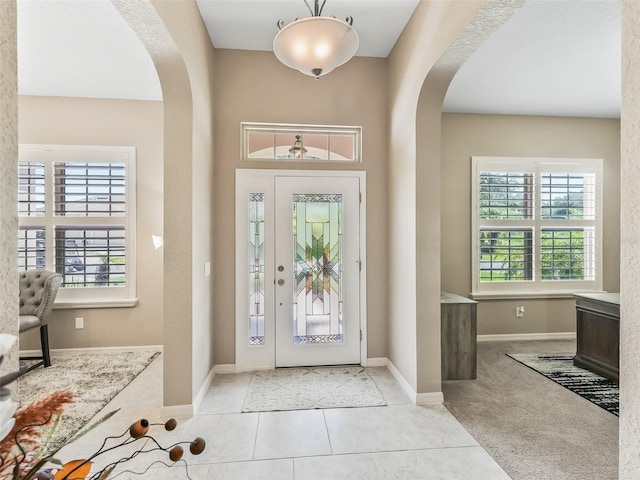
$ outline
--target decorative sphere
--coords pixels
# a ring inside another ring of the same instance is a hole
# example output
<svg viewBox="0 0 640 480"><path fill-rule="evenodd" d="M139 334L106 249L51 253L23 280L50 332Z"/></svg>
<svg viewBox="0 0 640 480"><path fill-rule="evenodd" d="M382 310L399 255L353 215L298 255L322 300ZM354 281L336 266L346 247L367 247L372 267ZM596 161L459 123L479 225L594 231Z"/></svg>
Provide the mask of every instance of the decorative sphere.
<svg viewBox="0 0 640 480"><path fill-rule="evenodd" d="M132 424L129 430L131 437L136 439L142 437L148 433L149 427L149 421L145 419L141 419L136 422Z"/></svg>
<svg viewBox="0 0 640 480"><path fill-rule="evenodd" d="M171 431L175 429L177 425L177 421L173 418L169 418L165 423L165 430L167 431Z"/></svg>
<svg viewBox="0 0 640 480"><path fill-rule="evenodd" d="M206 443L204 439L200 437L198 437L192 441L190 445L190 451L193 455L197 455L201 454L204 450L206 446Z"/></svg>
<svg viewBox="0 0 640 480"><path fill-rule="evenodd" d="M182 447L178 445L175 445L169 452L169 457L171 461L175 462L181 459L182 457L184 452Z"/></svg>

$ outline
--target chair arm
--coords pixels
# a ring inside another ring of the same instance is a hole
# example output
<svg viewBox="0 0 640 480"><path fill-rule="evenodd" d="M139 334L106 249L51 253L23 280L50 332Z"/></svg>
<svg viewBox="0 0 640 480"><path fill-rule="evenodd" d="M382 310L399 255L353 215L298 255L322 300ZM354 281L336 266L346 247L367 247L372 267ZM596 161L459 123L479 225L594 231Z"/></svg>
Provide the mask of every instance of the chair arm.
<svg viewBox="0 0 640 480"><path fill-rule="evenodd" d="M42 300L37 310L37 315L41 320L41 324L44 325L48 323L48 318L52 310L57 293L62 281L62 275L53 272L45 281Z"/></svg>

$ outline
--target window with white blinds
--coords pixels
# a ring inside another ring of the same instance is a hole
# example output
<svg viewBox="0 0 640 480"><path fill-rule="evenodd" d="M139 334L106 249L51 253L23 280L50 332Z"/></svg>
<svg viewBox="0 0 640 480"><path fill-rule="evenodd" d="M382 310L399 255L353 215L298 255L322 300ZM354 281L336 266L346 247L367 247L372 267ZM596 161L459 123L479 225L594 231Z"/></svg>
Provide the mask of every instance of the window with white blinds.
<svg viewBox="0 0 640 480"><path fill-rule="evenodd" d="M580 291L599 291L602 287L601 249L602 160L590 159L472 157L472 292L475 297L492 296L496 297L529 294L568 294Z"/></svg>
<svg viewBox="0 0 640 480"><path fill-rule="evenodd" d="M19 213L18 270L42 268L56 271L63 275L62 287L58 294L56 304L76 304L96 306L131 305L135 303L135 149L131 147L112 147L37 145L21 145L19 152L18 209Z"/></svg>

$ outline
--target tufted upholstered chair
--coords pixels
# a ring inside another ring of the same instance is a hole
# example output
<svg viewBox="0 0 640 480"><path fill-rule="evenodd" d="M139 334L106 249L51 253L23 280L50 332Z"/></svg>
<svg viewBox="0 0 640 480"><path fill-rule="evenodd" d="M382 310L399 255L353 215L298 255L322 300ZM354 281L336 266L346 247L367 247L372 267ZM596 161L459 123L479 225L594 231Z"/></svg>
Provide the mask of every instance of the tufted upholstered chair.
<svg viewBox="0 0 640 480"><path fill-rule="evenodd" d="M30 367L30 370L41 365L47 367L51 365L48 340L48 322L57 292L61 284L62 278L60 274L46 270L38 269L19 272L19 329L20 333L39 327L40 331L42 356L28 357L21 357L22 359L41 360Z"/></svg>

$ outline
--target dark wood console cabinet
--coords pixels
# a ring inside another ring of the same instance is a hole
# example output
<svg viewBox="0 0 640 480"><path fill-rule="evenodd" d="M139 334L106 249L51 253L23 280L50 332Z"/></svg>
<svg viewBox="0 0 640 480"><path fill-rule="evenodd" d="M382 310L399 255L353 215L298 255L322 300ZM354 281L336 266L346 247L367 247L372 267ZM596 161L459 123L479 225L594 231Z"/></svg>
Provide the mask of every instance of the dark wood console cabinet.
<svg viewBox="0 0 640 480"><path fill-rule="evenodd" d="M441 380L460 380L476 378L477 328L477 302L468 298L442 291L441 293Z"/></svg>
<svg viewBox="0 0 640 480"><path fill-rule="evenodd" d="M577 343L576 354L573 361L575 366L587 369L612 380L618 383L619 375L620 299L619 293L605 293L601 294L576 294L576 315Z"/></svg>

